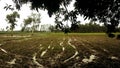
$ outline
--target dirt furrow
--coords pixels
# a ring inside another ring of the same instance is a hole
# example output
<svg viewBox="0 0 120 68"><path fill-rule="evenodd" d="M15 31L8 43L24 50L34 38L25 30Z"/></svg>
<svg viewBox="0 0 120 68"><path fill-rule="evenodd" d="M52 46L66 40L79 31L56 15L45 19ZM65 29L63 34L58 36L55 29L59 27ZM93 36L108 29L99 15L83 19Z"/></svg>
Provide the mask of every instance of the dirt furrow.
<svg viewBox="0 0 120 68"><path fill-rule="evenodd" d="M70 37L68 40L68 43L75 51L74 55L64 61L64 63L65 63L74 58L78 55L78 53L77 49L73 44L72 46L71 42L72 41Z"/></svg>
<svg viewBox="0 0 120 68"><path fill-rule="evenodd" d="M33 59L34 64L38 66L37 68L45 68L43 65L38 62L36 58L37 54L36 52L35 54L34 54L32 59Z"/></svg>
<svg viewBox="0 0 120 68"><path fill-rule="evenodd" d="M11 65L16 64L16 58L12 59L10 62L6 62Z"/></svg>

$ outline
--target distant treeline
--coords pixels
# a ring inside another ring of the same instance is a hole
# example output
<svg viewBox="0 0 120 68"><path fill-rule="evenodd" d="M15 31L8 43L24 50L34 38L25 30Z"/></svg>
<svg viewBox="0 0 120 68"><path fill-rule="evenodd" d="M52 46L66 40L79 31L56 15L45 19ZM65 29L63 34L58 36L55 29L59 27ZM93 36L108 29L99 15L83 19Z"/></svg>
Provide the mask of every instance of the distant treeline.
<svg viewBox="0 0 120 68"><path fill-rule="evenodd" d="M107 28L103 25L98 24L94 23L87 23L85 24L72 24L70 28L64 28L64 31L63 29L59 30L61 29L56 29L55 26L51 26L50 28L51 32L62 32L60 31L69 32L83 33L87 33L100 32L106 32ZM120 28L119 29L118 27L117 32L120 32Z"/></svg>
<svg viewBox="0 0 120 68"><path fill-rule="evenodd" d="M104 25L100 25L95 23L88 23L84 24L81 24L77 25L73 24L70 29L71 32L78 32L83 33L92 32L90 33L95 32L106 32L106 27Z"/></svg>

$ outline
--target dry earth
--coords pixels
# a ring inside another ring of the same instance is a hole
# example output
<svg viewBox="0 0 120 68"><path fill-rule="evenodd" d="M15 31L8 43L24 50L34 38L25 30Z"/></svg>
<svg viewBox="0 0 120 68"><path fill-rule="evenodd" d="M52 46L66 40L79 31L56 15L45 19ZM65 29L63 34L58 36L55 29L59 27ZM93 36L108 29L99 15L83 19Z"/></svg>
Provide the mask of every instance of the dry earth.
<svg viewBox="0 0 120 68"><path fill-rule="evenodd" d="M106 37L108 36L102 35L84 35L72 34L70 35L57 35L39 36L12 36L14 37L6 36L0 36L0 68L120 68L120 40L118 40L111 38Z"/></svg>

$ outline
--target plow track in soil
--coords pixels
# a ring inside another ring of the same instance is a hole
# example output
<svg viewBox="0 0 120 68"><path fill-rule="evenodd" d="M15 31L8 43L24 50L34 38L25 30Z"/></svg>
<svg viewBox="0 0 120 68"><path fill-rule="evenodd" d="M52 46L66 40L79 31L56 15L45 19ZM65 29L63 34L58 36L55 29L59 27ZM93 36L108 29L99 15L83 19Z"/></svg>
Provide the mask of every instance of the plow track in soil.
<svg viewBox="0 0 120 68"><path fill-rule="evenodd" d="M73 62L72 66L74 67L81 66L82 63L83 65L91 62L95 62L93 61L96 60L100 58L99 54L100 55L102 55L102 56L106 54L108 54L112 60L113 59L118 60L118 57L114 56L115 55L110 54L109 50L108 50L103 47L102 47L98 44L94 44L91 42L85 39L79 39L78 41L78 39L74 37L70 37L67 39L68 38L64 38L60 41L58 41L59 44L55 46L62 48L61 49L57 54L55 53L54 57L52 56L53 57L49 56L51 57L48 56L48 58L44 58L45 55L49 53L50 53L49 50L51 51L55 49L56 47L55 48L51 42L50 43L46 48L46 49L43 50L44 46L45 45L40 44L39 48L40 48L37 52L33 53L33 57L29 57L16 54L11 53L1 47L0 46L0 50L4 53L8 55L14 55L15 57L9 61L7 61L5 62L9 65L7 66L14 67L14 65L16 65L20 66L19 62L20 63L21 62L22 63L24 61L23 58L26 58L27 60L27 64L23 66L27 66L26 65L29 67L44 68L48 68L48 67L50 64L51 68L57 65L61 67L60 65L65 64L69 64L69 62L73 61L72 64ZM73 52L72 52L73 54L65 59L64 60L60 60L60 59L64 59L63 58L67 52L64 51L70 51L68 50L67 50L67 46L71 47ZM49 63L48 65L45 65L46 61L47 63L49 60ZM36 57L38 56L38 53L41 53L39 54L40 58ZM41 61L41 60L45 62L43 64ZM42 59L43 57L44 59L44 60ZM78 59L79 61L79 62L77 61ZM67 45L64 44L66 43ZM21 58L22 60L20 61ZM65 41L66 40L68 41ZM98 46L95 46L96 45Z"/></svg>
<svg viewBox="0 0 120 68"><path fill-rule="evenodd" d="M68 44L73 48L75 52L74 51L74 55L64 61L64 63L65 63L74 58L78 55L78 53L77 48L73 45L71 43L72 39L71 41L71 38L68 39Z"/></svg>

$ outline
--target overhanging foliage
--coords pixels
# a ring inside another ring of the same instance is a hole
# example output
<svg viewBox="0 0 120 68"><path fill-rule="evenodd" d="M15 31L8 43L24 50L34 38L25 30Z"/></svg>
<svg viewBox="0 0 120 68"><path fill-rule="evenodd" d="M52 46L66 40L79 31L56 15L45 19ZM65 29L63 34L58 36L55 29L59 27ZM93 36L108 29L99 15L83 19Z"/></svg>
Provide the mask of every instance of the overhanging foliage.
<svg viewBox="0 0 120 68"><path fill-rule="evenodd" d="M98 20L101 22L104 22L106 26L108 29L108 33L115 32L116 32L115 30L118 25L119 25L120 19L120 0L76 0L75 5L74 3L75 9L76 10L80 13L79 14L83 15L86 20L88 18L93 20L95 21ZM48 11L49 16L54 15L52 14L57 12L55 11L59 11L60 7L60 5L63 3L66 7L69 3L70 5L71 0L13 0L15 3L17 8L19 9L22 4L29 2L31 2L32 5L31 8L34 9L38 10L40 8L49 10Z"/></svg>

